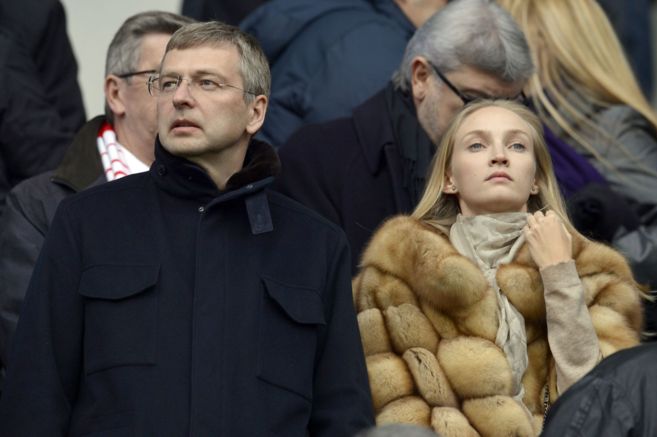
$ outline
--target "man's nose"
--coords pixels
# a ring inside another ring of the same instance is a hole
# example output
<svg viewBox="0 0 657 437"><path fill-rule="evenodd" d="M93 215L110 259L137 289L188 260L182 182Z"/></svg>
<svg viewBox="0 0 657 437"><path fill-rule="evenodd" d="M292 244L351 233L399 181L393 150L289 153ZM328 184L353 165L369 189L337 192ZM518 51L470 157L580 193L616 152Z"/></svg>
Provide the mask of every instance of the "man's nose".
<svg viewBox="0 0 657 437"><path fill-rule="evenodd" d="M173 101L174 105L178 105L187 104L194 99L191 88L191 82L185 78L181 78L178 86L174 92L173 97Z"/></svg>

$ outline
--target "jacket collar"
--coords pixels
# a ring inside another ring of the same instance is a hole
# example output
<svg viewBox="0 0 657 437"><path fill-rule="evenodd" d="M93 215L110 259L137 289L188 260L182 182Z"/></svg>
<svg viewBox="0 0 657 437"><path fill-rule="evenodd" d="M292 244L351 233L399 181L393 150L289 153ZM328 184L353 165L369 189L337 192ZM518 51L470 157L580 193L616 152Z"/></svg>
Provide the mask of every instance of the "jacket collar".
<svg viewBox="0 0 657 437"><path fill-rule="evenodd" d="M225 191L220 190L206 172L199 166L181 157L173 155L165 149L157 138L155 146L155 162L151 167L150 171L156 182L162 189L178 197L196 199L206 204L213 204L223 202L242 197L261 191L272 182L280 170L280 162L274 149L268 144L258 140L252 139L248 147L243 168L228 179Z"/></svg>
<svg viewBox="0 0 657 437"><path fill-rule="evenodd" d="M99 129L106 119L103 115L96 117L85 123L75 136L71 144L66 151L61 163L54 172L51 181L64 185L72 189L76 192L88 187L104 175L102 165L96 144Z"/></svg>

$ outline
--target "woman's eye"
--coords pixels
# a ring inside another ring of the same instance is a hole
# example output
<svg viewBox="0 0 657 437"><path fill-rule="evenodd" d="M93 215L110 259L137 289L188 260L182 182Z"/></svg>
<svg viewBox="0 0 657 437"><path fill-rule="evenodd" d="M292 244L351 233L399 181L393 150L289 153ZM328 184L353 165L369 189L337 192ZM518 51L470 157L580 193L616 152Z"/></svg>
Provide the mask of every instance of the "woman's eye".
<svg viewBox="0 0 657 437"><path fill-rule="evenodd" d="M524 151L527 149L526 146L521 143L519 143L515 142L517 143L512 143L510 146L511 149L518 151Z"/></svg>
<svg viewBox="0 0 657 437"><path fill-rule="evenodd" d="M473 151L478 151L483 149L484 147L484 145L480 143L473 143L467 147L468 150Z"/></svg>

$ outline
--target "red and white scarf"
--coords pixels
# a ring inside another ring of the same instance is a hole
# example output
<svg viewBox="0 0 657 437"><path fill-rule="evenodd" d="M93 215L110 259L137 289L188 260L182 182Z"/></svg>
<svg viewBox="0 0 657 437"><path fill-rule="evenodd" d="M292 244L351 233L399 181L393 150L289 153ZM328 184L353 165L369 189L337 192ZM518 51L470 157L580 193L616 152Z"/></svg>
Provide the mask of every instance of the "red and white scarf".
<svg viewBox="0 0 657 437"><path fill-rule="evenodd" d="M131 174L146 171L148 166L139 161L130 151L118 143L115 132L109 123L104 122L99 129L97 140L97 144L105 174L107 181L112 181Z"/></svg>

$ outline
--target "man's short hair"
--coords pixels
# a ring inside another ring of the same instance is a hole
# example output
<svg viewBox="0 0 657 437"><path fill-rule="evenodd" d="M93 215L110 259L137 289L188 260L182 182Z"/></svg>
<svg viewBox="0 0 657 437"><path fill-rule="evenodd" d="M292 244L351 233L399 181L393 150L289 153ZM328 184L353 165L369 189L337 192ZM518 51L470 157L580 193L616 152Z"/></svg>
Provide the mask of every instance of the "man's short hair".
<svg viewBox="0 0 657 437"><path fill-rule="evenodd" d="M529 47L523 33L508 12L491 0L456 0L450 2L435 14L422 26L418 29L407 45L402 62L393 79L396 88L406 91L410 90L411 78L411 64L415 57L422 56L435 65L438 70L445 73L467 66L472 67L495 76L508 83L527 82L534 70Z"/></svg>
<svg viewBox="0 0 657 437"><path fill-rule="evenodd" d="M140 47L143 37L152 34L166 34L171 35L186 24L194 22L193 19L169 12L159 11L148 11L131 16L123 23L114 36L107 51L105 67L105 76L110 74L119 75L133 72L137 68L141 55ZM113 123L113 114L106 104L105 112L109 122ZM126 78L128 82L132 78Z"/></svg>
<svg viewBox="0 0 657 437"><path fill-rule="evenodd" d="M244 97L247 102L251 102L258 95L270 96L271 79L268 61L255 37L244 32L237 27L216 21L209 22L188 24L174 33L167 46L165 54L172 50L181 50L205 46L220 46L226 44L231 44L236 47L240 55L240 70L245 91Z"/></svg>

